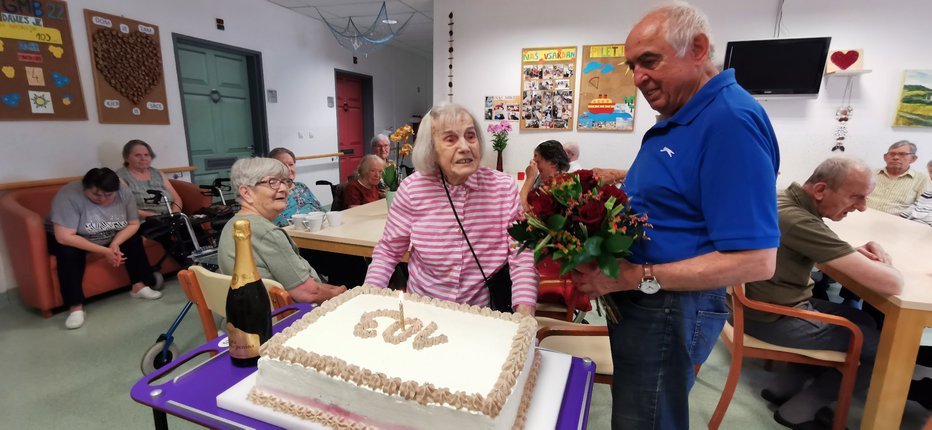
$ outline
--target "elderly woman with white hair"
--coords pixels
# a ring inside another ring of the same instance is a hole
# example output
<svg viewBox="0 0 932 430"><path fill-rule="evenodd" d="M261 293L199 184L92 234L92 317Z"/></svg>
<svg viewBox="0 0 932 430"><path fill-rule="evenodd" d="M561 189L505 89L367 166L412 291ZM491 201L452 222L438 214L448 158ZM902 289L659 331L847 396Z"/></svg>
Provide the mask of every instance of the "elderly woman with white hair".
<svg viewBox="0 0 932 430"><path fill-rule="evenodd" d="M231 181L241 207L240 211L225 225L220 237L218 253L218 261L221 273L232 274L235 257L235 247L233 239L233 225L237 220L244 219L250 222L252 248L260 277L272 279L282 284L296 303L320 303L345 291L346 287L338 287L318 282L317 275L308 262L299 255L298 248L282 228L275 225L273 221L285 207L294 182L289 176L288 168L277 160L269 158L249 158L237 160L231 168Z"/></svg>
<svg viewBox="0 0 932 430"><path fill-rule="evenodd" d="M490 294L486 286L486 278L510 277L504 270L509 270L512 284L510 299L513 311L531 316L536 308L538 278L531 251L517 252L506 229L519 217L521 206L517 185L511 176L480 165L484 143L475 117L458 104L443 104L433 108L425 117L416 138L412 159L417 171L403 181L391 205L383 235L374 250L365 283L378 287L386 287L396 265L410 247L408 291L453 302L490 307Z"/></svg>

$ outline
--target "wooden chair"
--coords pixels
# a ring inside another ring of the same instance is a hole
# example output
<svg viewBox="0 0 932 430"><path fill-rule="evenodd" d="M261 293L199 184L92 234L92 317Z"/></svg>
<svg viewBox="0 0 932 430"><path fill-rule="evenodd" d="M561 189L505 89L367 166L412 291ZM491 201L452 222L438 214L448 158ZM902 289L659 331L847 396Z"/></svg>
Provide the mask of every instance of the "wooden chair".
<svg viewBox="0 0 932 430"><path fill-rule="evenodd" d="M613 375L613 364L608 336L608 330L606 326L592 325L575 323L557 319L537 316L538 328L537 337L540 347L565 353L580 357L587 357L593 360L597 366L594 382L612 385Z"/></svg>
<svg viewBox="0 0 932 430"><path fill-rule="evenodd" d="M206 340L210 341L218 337L218 332L213 313L225 318L226 297L232 277L209 271L201 266L192 266L187 269L179 271L177 275L187 299L196 305ZM278 282L267 279L262 280L268 291L273 310L292 304L290 296Z"/></svg>
<svg viewBox="0 0 932 430"><path fill-rule="evenodd" d="M717 430L724 417L740 376L742 361L745 357L831 367L838 369L843 374L842 378L833 426L833 430L844 430L857 372L863 340L863 336L859 328L852 322L842 317L812 311L808 311L751 300L746 297L744 283L729 289L732 299L734 325L726 323L720 338L732 354L732 360L728 376L719 402L709 423L709 429ZM760 311L813 320L844 327L851 331L852 335L847 352L790 348L764 342L744 333L744 307Z"/></svg>
<svg viewBox="0 0 932 430"><path fill-rule="evenodd" d="M566 321L581 322L587 311L591 311L592 306L589 297L573 288L572 280L564 276L560 276L560 264L548 258L535 265L540 275L540 281L538 291L538 302L535 314L543 317L559 319Z"/></svg>

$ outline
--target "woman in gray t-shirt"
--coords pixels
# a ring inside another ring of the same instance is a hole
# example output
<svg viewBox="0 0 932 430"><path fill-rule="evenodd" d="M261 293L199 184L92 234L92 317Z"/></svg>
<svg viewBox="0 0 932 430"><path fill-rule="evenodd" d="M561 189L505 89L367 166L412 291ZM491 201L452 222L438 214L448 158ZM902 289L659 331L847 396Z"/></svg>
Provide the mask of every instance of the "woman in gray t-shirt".
<svg viewBox="0 0 932 430"><path fill-rule="evenodd" d="M69 183L62 187L53 199L47 223L49 252L57 258L57 270L62 298L70 313L65 322L67 328L76 329L83 325L85 317L84 306L83 280L87 258L104 258L115 267L125 266L132 284L131 296L146 299L159 299L162 293L150 289L146 284L152 284L153 280L150 266L138 232L139 226L138 214L133 195L126 187L120 187L120 179L110 168L95 168L88 171L80 182Z"/></svg>

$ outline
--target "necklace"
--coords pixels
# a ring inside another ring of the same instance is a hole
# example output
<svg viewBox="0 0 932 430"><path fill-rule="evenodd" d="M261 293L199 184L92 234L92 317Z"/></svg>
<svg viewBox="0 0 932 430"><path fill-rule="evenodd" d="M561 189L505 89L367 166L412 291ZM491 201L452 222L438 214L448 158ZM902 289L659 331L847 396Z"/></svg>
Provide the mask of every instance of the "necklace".
<svg viewBox="0 0 932 430"><path fill-rule="evenodd" d="M357 182L366 189L371 189L372 187L364 183L361 179L357 179Z"/></svg>

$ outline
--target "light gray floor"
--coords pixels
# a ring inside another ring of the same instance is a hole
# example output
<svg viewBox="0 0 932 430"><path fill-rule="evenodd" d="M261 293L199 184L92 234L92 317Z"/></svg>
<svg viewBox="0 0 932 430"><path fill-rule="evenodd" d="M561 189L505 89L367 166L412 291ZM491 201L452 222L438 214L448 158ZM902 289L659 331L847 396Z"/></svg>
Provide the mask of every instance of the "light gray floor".
<svg viewBox="0 0 932 430"><path fill-rule="evenodd" d="M148 301L130 298L127 290L87 304L87 322L83 328L72 331L63 328L65 313L58 313L48 320L21 305L15 290L0 295L0 367L0 429L54 428L85 429L152 429L152 415L148 408L133 401L128 394L131 386L142 377L139 366L142 355L171 324L186 302L176 280L168 280L162 300ZM722 427L726 429L776 429L783 428L773 421L771 408L757 395L771 374L763 370L760 362L748 361L745 365L741 380ZM717 403L731 358L724 346L718 345L701 371L690 396L691 428L704 428ZM588 429L610 429L610 394L607 386L595 385ZM205 341L196 312L191 311L175 333L175 341L182 351L189 351ZM930 414L915 403L908 401L903 429L919 429ZM849 418L849 428L858 428L862 404L856 400ZM174 429L200 428L169 415L169 428ZM586 319L599 324L598 316L591 315Z"/></svg>

